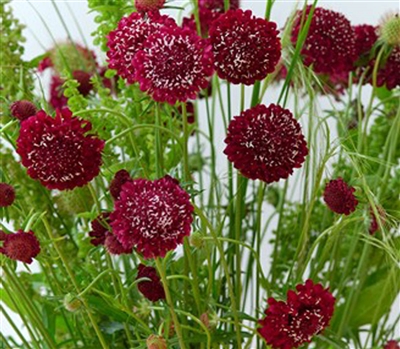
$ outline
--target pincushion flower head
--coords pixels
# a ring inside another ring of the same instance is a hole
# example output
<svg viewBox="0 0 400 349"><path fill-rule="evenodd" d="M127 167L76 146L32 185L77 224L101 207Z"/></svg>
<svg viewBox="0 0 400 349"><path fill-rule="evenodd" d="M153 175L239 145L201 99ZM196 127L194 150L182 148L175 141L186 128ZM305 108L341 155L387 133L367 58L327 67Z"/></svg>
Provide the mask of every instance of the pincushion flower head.
<svg viewBox="0 0 400 349"><path fill-rule="evenodd" d="M335 299L328 289L324 289L321 284L314 284L312 280L307 280L305 284L300 284L296 286L297 292L289 290L287 294L287 298L286 302L278 301L273 298L268 298L268 303L269 307L265 310L266 317L259 321L260 328L257 330L260 334L273 349L288 349L297 348L306 343L310 343L313 337L319 334L328 326L334 311L334 307Z"/></svg>
<svg viewBox="0 0 400 349"><path fill-rule="evenodd" d="M326 185L323 195L324 200L328 207L335 213L348 215L355 211L358 202L354 196L355 188L349 186L343 179L339 177L338 179L332 180Z"/></svg>
<svg viewBox="0 0 400 349"><path fill-rule="evenodd" d="M242 83L248 85L254 84L255 81L264 79L268 74L273 72L281 56L281 45L276 28L276 24L261 18L257 18L253 16L251 11L239 10L231 10L219 17L213 24L210 29L210 39L212 44L215 62L215 67L219 77L235 84Z"/></svg>
<svg viewBox="0 0 400 349"><path fill-rule="evenodd" d="M15 191L14 187L9 184L5 183L0 183L0 207L7 207L12 205L15 199Z"/></svg>
<svg viewBox="0 0 400 349"><path fill-rule="evenodd" d="M138 283L138 288L141 293L149 300L153 302L163 299L165 299L165 292L159 277L155 268L141 264L139 264L138 268L138 272L136 280L143 278L149 278L150 281L143 280Z"/></svg>
<svg viewBox="0 0 400 349"><path fill-rule="evenodd" d="M25 233L21 230L19 230L15 233L10 234L6 234L0 230L0 241L3 241L3 245L0 249L0 252L9 258L14 260L23 262L28 264L32 263L34 258L41 252L40 244L34 233L31 231Z"/></svg>
<svg viewBox="0 0 400 349"><path fill-rule="evenodd" d="M161 9L164 6L165 0L135 0L135 6L137 11L140 12L144 12L157 11Z"/></svg>
<svg viewBox="0 0 400 349"><path fill-rule="evenodd" d="M193 210L188 193L180 187L177 181L168 175L160 179L152 181L144 179L135 179L124 184L120 193L120 198L114 203L114 211L111 215L111 226L114 234L125 248L133 247L146 258L164 257L167 252L176 248L178 244L182 243L184 237L190 234Z"/></svg>
<svg viewBox="0 0 400 349"><path fill-rule="evenodd" d="M36 114L37 110L36 106L31 102L26 100L21 100L14 102L10 107L11 115L21 121L25 120L31 116Z"/></svg>
<svg viewBox="0 0 400 349"><path fill-rule="evenodd" d="M157 13L151 12L145 15L140 13L134 12L130 16L122 18L118 24L118 27L108 35L108 40L107 45L109 49L107 53L107 60L109 68L117 70L118 75L125 79L130 83L135 83L135 70L132 64L132 60L137 52L143 48L143 44L149 36L163 26L176 26L175 20L167 16L162 16Z"/></svg>
<svg viewBox="0 0 400 349"><path fill-rule="evenodd" d="M173 27L168 27L164 26L148 38L144 44L142 49L134 57L133 62L135 69L135 78L139 83L142 91L147 91L155 101L174 104L178 101L185 102L189 99L195 99L200 91L208 86L209 81L208 79L213 73L213 59L211 48L206 41L200 38L194 31L187 28Z"/></svg>
<svg viewBox="0 0 400 349"><path fill-rule="evenodd" d="M322 8L317 7L313 14L307 37L301 50L301 54L303 58L303 63L307 66L312 65L315 73L330 74L341 72L348 72L352 70L353 63L356 59L356 45L354 31L348 19L340 13ZM294 22L291 39L292 43L296 44L302 28L311 10L311 6L307 6L306 15L302 24L302 19L303 15L302 10L298 12Z"/></svg>
<svg viewBox="0 0 400 349"><path fill-rule="evenodd" d="M92 126L90 122L74 117L69 109L56 110L56 117L52 118L42 110L22 123L19 136L17 140L17 152L21 157L21 163L27 168L27 172L30 177L39 180L46 188L64 190L84 186L99 174L102 161L101 154L105 143L93 134L88 134L91 130Z"/></svg>
<svg viewBox="0 0 400 349"><path fill-rule="evenodd" d="M301 130L300 125L289 110L283 108L278 105L271 104L270 106L260 105L254 107L241 113L241 115L234 118L229 124L227 136L225 140L226 146L224 153L228 156L228 160L233 163L234 167L240 171L243 176L252 179L259 179L267 183L271 183L282 179L286 179L292 173L294 168L300 168L308 153L307 144Z"/></svg>

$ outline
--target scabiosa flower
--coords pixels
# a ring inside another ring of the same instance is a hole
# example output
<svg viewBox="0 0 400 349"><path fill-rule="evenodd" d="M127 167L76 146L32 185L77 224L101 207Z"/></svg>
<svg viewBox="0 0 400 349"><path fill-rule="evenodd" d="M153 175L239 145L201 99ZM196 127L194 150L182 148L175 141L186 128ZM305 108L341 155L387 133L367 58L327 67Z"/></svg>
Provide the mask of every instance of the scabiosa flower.
<svg viewBox="0 0 400 349"><path fill-rule="evenodd" d="M384 349L400 349L400 347L399 343L395 340L389 340L384 347Z"/></svg>
<svg viewBox="0 0 400 349"><path fill-rule="evenodd" d="M38 240L32 231L26 233L19 229L16 233L10 234L6 234L0 230L0 241L3 241L3 245L0 249L0 253L5 254L8 258L30 264L33 260L40 252L40 245Z"/></svg>
<svg viewBox="0 0 400 349"><path fill-rule="evenodd" d="M67 106L68 101L67 97L64 96L62 86L64 84L64 80L59 77L60 76L54 75L51 77L50 88L50 98L49 102L51 106L55 109L60 109L66 106Z"/></svg>
<svg viewBox="0 0 400 349"><path fill-rule="evenodd" d="M303 61L306 66L313 65L314 72L321 73L330 74L344 71L348 72L352 70L353 64L356 58L356 48L354 31L348 19L340 13L322 8L317 7L314 12L306 39L302 48L301 53L303 57ZM295 19L291 39L292 43L296 44L301 28L302 17L303 15L302 11L298 11L297 17ZM306 14L310 14L311 6L307 6Z"/></svg>
<svg viewBox="0 0 400 349"><path fill-rule="evenodd" d="M108 40L107 45L110 49L107 53L107 61L109 64L109 68L117 70L118 75L125 79L130 83L135 83L135 70L132 64L132 60L137 52L143 48L143 44L149 36L163 26L176 26L175 20L167 16L162 16L153 12L148 13L146 16L140 13L134 12L130 16L122 18L118 24L118 27L108 35Z"/></svg>
<svg viewBox="0 0 400 349"><path fill-rule="evenodd" d="M153 334L149 336L146 341L147 349L167 349L167 343L165 339L161 336L155 335Z"/></svg>
<svg viewBox="0 0 400 349"><path fill-rule="evenodd" d="M254 84L255 81L264 79L268 73L273 73L281 55L281 46L276 27L276 23L252 16L252 11L231 10L219 17L218 21L214 22L210 29L210 37L215 58L215 66L219 77L235 84L242 83L248 85Z"/></svg>
<svg viewBox="0 0 400 349"><path fill-rule="evenodd" d="M22 123L19 136L17 140L17 153L21 156L22 164L27 168L29 177L39 180L46 188L64 190L84 186L99 174L102 161L101 155L105 142L92 135L86 134L91 130L92 126L90 122L74 117L69 109L56 110L56 117L52 118L42 110Z"/></svg>
<svg viewBox="0 0 400 349"><path fill-rule="evenodd" d="M21 121L21 122L31 116L36 114L37 110L36 106L31 102L26 100L20 100L11 104L10 108L11 114L14 117Z"/></svg>
<svg viewBox="0 0 400 349"><path fill-rule="evenodd" d="M138 179L125 183L122 187L119 200L115 201L114 207L114 211L111 215L111 225L113 232L124 247L128 248L135 247L138 252L142 253L145 258L164 257L167 251L175 249L177 245L182 243L184 237L189 235L193 219L192 214L194 209L190 202L189 194L180 187L177 181L169 176L153 181L142 179Z"/></svg>
<svg viewBox="0 0 400 349"><path fill-rule="evenodd" d="M328 207L335 213L348 215L355 210L358 203L353 193L355 192L355 188L349 186L343 179L339 177L338 179L332 180L326 185L323 195L324 200Z"/></svg>
<svg viewBox="0 0 400 349"><path fill-rule="evenodd" d="M378 38L376 31L376 27L368 24L364 24L362 25L358 25L353 27L355 35L355 42L356 56L359 57L364 54L368 54L371 49L377 40Z"/></svg>
<svg viewBox="0 0 400 349"><path fill-rule="evenodd" d="M133 64L135 68L135 77L139 83L142 91L148 91L155 101L174 104L178 101L184 102L190 99L195 99L197 95L200 91L208 86L208 77L212 75L213 71L213 60L211 48L206 41L197 36L195 32L187 28L173 27L163 27L148 38L144 44L143 49L137 53L133 60Z"/></svg>
<svg viewBox="0 0 400 349"><path fill-rule="evenodd" d="M119 198L122 186L127 182L132 180L132 179L128 171L127 171L123 169L117 172L114 177L110 184L109 190L111 195L114 199L114 200L118 200Z"/></svg>
<svg viewBox="0 0 400 349"><path fill-rule="evenodd" d="M321 284L314 284L312 280L307 280L305 284L300 284L296 286L297 292L289 290L287 294L287 302L277 301L273 298L268 299L269 307L265 310L266 317L258 322L261 327L257 330L261 335L272 348L277 349L288 349L297 348L303 344L311 342L312 338L320 333L328 326L334 310L335 299L328 289L324 289Z"/></svg>
<svg viewBox="0 0 400 349"><path fill-rule="evenodd" d="M7 207L12 205L15 199L15 191L14 187L6 183L0 183L0 207Z"/></svg>
<svg viewBox="0 0 400 349"><path fill-rule="evenodd" d="M165 0L135 0L135 6L138 12L144 12L157 11L161 9L164 6Z"/></svg>
<svg viewBox="0 0 400 349"><path fill-rule="evenodd" d="M381 86L385 85L387 89L391 90L395 88L400 86L400 46L397 46L392 50L383 67L378 71L377 78L377 86Z"/></svg>
<svg viewBox="0 0 400 349"><path fill-rule="evenodd" d="M142 281L138 283L138 288L141 293L148 299L153 302L155 302L161 299L165 299L165 294L164 289L159 277L155 268L141 264L139 264L138 268L138 272L136 280L143 278L148 278L152 281Z"/></svg>
<svg viewBox="0 0 400 349"><path fill-rule="evenodd" d="M236 116L229 124L227 136L225 140L226 146L224 153L228 156L228 160L246 177L252 179L259 179L267 183L271 183L286 178L293 173L293 168L300 168L308 152L306 141L302 133L300 125L289 110L283 108L278 105L271 104L268 108L264 105L259 105L242 112L240 116Z"/></svg>

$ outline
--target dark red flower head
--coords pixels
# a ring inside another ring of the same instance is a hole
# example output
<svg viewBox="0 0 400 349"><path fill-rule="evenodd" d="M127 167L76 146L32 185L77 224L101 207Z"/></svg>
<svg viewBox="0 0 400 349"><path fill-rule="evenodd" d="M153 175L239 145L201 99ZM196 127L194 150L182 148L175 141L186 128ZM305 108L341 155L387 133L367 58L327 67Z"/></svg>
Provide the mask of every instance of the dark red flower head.
<svg viewBox="0 0 400 349"><path fill-rule="evenodd" d="M323 196L326 203L329 208L335 213L348 215L355 210L358 203L353 193L355 192L355 188L348 186L346 182L344 182L342 178L337 178L339 179L332 180L326 185L325 190Z"/></svg>
<svg viewBox="0 0 400 349"><path fill-rule="evenodd" d="M301 50L304 64L307 66L313 65L313 68L316 73L329 74L351 71L355 60L357 59L356 52L356 42L354 32L349 20L345 16L340 13L322 8L317 7L314 12L306 39ZM311 4L306 11L307 15L302 23L303 12L299 11L295 19L291 39L292 43L296 45L301 29L301 25L304 24L311 9Z"/></svg>
<svg viewBox="0 0 400 349"><path fill-rule="evenodd" d="M128 16L121 19L116 30L112 31L108 36L108 40L107 45L110 49L107 53L107 61L109 64L109 68L116 70L120 77L127 79L128 83L135 83L135 70L132 64L132 60L137 52L143 48L143 44L149 36L158 30L161 26L176 26L175 20L167 16L162 16L157 13L151 12L146 15L135 12Z"/></svg>
<svg viewBox="0 0 400 349"><path fill-rule="evenodd" d="M273 73L281 55L281 46L276 27L276 23L252 16L252 11L231 10L221 16L213 24L210 29L210 37L213 49L215 60L215 67L220 78L225 79L232 83L237 84L242 83L248 85L254 84L255 81L264 79L268 73Z"/></svg>
<svg viewBox="0 0 400 349"><path fill-rule="evenodd" d="M84 71L80 70L75 70L72 74L73 79L77 80L78 84L79 82L78 90L83 96L87 96L93 88L93 86L90 80L92 76L92 75Z"/></svg>
<svg viewBox="0 0 400 349"><path fill-rule="evenodd" d="M220 12L225 12L224 0L199 0L198 3L200 9L205 8L215 11ZM233 9L234 10L238 9L240 5L240 1L238 0L230 0L229 5L229 9Z"/></svg>
<svg viewBox="0 0 400 349"><path fill-rule="evenodd" d="M328 289L324 289L321 284L314 284L312 280L307 280L304 285L301 284L296 286L297 292L290 290L287 294L287 302L277 301L273 298L268 299L269 307L265 310L266 317L258 322L261 328L257 329L261 335L273 349L288 349L297 348L305 343L310 343L313 337L321 332L328 326L334 310L335 299Z"/></svg>
<svg viewBox="0 0 400 349"><path fill-rule="evenodd" d="M370 211L370 215L371 219L370 220L369 233L372 235L374 235L380 228L377 217L374 212L374 211L371 206ZM386 216L385 210L380 206L377 206L376 208L379 215L380 222L382 225L385 224Z"/></svg>
<svg viewBox="0 0 400 349"><path fill-rule="evenodd" d="M252 179L259 179L267 183L273 182L288 178L289 175L293 173L293 168L300 168L308 152L306 141L302 133L300 125L289 110L283 108L278 105L271 104L268 108L264 105L259 105L243 112L231 121L228 128L228 132L225 142L227 146L223 152L227 155L229 161L246 177Z"/></svg>
<svg viewBox="0 0 400 349"><path fill-rule="evenodd" d="M115 175L113 179L110 184L109 190L111 195L114 199L114 200L118 200L122 186L128 181L131 181L132 179L128 171L124 170L119 170Z"/></svg>
<svg viewBox="0 0 400 349"><path fill-rule="evenodd" d="M67 97L64 96L63 92L64 92L62 87L65 81L60 77L56 75L52 75L50 85L50 98L49 103L53 108L54 109L60 109L66 106L67 106L68 101Z"/></svg>
<svg viewBox="0 0 400 349"><path fill-rule="evenodd" d="M155 268L143 265L144 264L139 264L138 269L138 274L136 280L143 278L148 278L152 281L142 281L138 283L138 288L141 293L150 301L155 302L161 299L165 299L165 294L164 289L159 277Z"/></svg>
<svg viewBox="0 0 400 349"><path fill-rule="evenodd" d="M5 254L8 258L30 264L33 260L40 252L40 245L38 240L32 231L26 233L19 229L16 233L12 234L6 234L1 231L0 237L0 241L3 241L3 245L0 249L0 253Z"/></svg>
<svg viewBox="0 0 400 349"><path fill-rule="evenodd" d="M400 87L400 46L398 46L393 48L383 67L378 71L377 80L377 86L381 86L385 85L387 89L391 90L395 88Z"/></svg>
<svg viewBox="0 0 400 349"><path fill-rule="evenodd" d="M17 140L17 152L21 157L22 164L28 169L27 174L34 179L38 179L46 188L64 190L84 186L99 174L102 161L101 155L105 142L92 135L86 134L91 130L92 126L90 122L74 117L69 109L56 110L56 117L52 118L42 110L22 123L19 136Z"/></svg>
<svg viewBox="0 0 400 349"><path fill-rule="evenodd" d="M364 54L368 54L371 49L377 40L378 38L376 31L376 27L368 24L358 25L353 27L355 35L356 54L357 58Z"/></svg>
<svg viewBox="0 0 400 349"><path fill-rule="evenodd" d="M15 199L15 191L14 187L6 183L0 183L0 207L7 207L13 204L13 203Z"/></svg>
<svg viewBox="0 0 400 349"><path fill-rule="evenodd" d="M20 100L11 104L10 108L11 114L14 117L21 121L25 120L31 116L36 114L37 110L36 106L31 102L26 100Z"/></svg>
<svg viewBox="0 0 400 349"><path fill-rule="evenodd" d="M395 340L389 340L384 347L384 349L400 349L400 344Z"/></svg>
<svg viewBox="0 0 400 349"><path fill-rule="evenodd" d="M135 0L135 6L137 11L140 12L146 12L157 11L161 9L164 6L165 0Z"/></svg>
<svg viewBox="0 0 400 349"><path fill-rule="evenodd" d="M113 232L120 242L127 248L134 248L146 258L164 257L167 252L176 248L190 232L193 219L192 214L194 209L190 202L190 198L187 192L180 187L177 181L168 176L162 178L154 181L142 179L138 179L125 183L122 187L119 200L115 201L114 207L114 211L111 215L111 225Z"/></svg>
<svg viewBox="0 0 400 349"><path fill-rule="evenodd" d="M174 104L178 101L184 102L190 99L195 99L197 95L200 91L208 86L208 77L212 75L213 71L213 62L211 47L193 31L187 28L173 27L163 27L149 37L143 46L143 50L139 51L133 60L134 67L136 72L135 76L140 85L141 91L148 91L155 101Z"/></svg>

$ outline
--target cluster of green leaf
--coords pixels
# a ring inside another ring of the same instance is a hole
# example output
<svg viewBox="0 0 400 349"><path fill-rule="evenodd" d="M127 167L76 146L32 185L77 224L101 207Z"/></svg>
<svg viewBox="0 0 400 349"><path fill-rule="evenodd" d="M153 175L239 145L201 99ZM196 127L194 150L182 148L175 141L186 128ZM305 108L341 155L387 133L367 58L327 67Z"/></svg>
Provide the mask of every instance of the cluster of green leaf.
<svg viewBox="0 0 400 349"><path fill-rule="evenodd" d="M0 91L0 95L2 99L1 103L3 104L4 99L9 100L13 100L25 98L31 96L32 84L32 78L21 57L24 52L23 44L25 39L22 33L24 26L20 24L18 19L14 17L11 7L7 5L9 1L5 0L0 2L0 30L1 34L0 39L1 54L0 75L1 86Z"/></svg>

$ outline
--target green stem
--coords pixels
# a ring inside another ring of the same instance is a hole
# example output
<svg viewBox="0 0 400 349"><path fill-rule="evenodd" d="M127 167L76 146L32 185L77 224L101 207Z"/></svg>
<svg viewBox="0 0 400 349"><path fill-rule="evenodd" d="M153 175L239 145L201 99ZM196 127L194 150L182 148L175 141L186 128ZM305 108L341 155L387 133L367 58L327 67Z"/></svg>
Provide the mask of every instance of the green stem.
<svg viewBox="0 0 400 349"><path fill-rule="evenodd" d="M161 260L157 257L155 260L156 266L158 271L161 278L165 293L167 304L169 308L174 324L180 346L181 349L185 349L186 347L183 337L181 328L177 315L175 311L174 306L168 285L168 282L166 277L166 273L163 265L162 264Z"/></svg>
<svg viewBox="0 0 400 349"><path fill-rule="evenodd" d="M70 267L70 265L62 250L58 245L58 242L55 241L55 237L53 235L52 229L49 224L46 218L42 216L42 221L45 227L47 233L51 241L53 241L53 245L57 252L62 262L77 293L80 294L81 292L80 288ZM81 301L85 308L90 321L93 327L103 349L108 349L108 346L95 320L85 299L82 297Z"/></svg>

